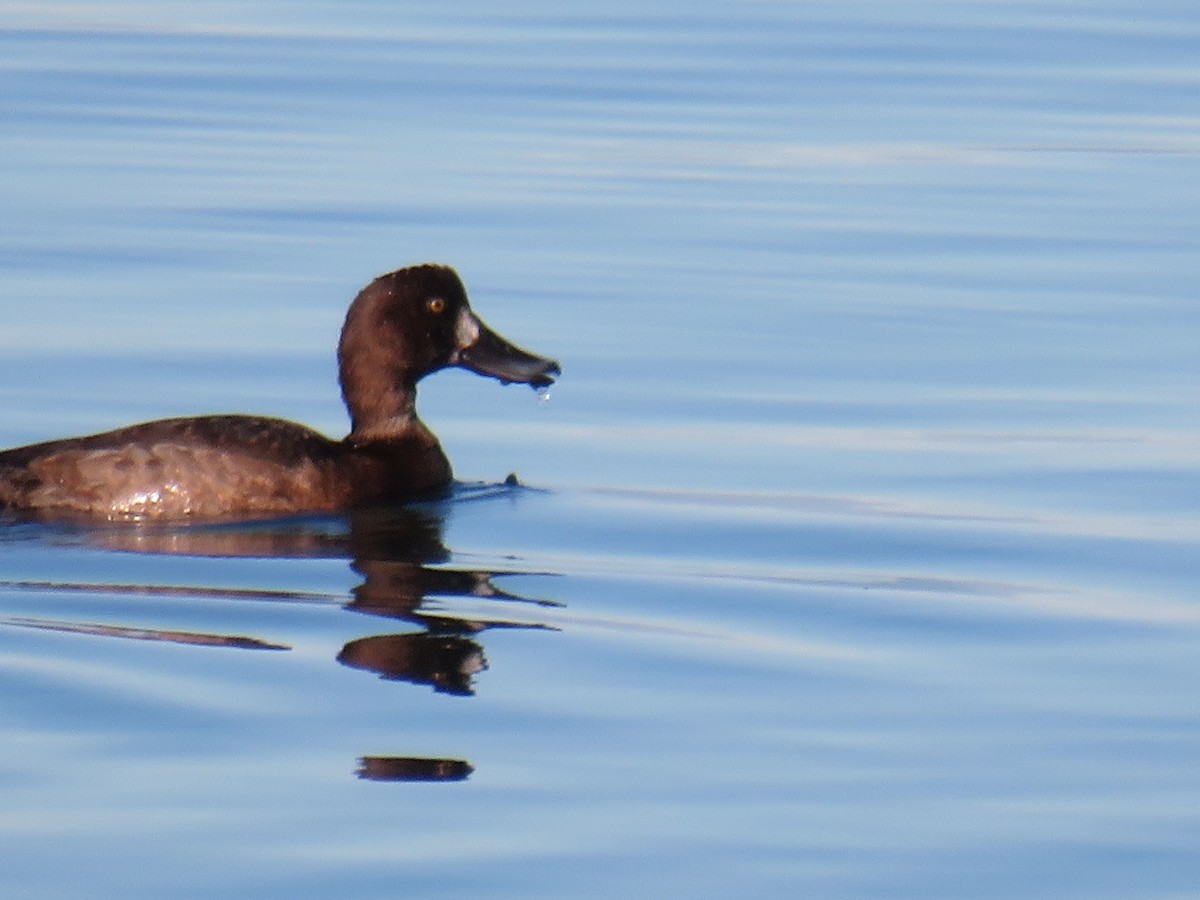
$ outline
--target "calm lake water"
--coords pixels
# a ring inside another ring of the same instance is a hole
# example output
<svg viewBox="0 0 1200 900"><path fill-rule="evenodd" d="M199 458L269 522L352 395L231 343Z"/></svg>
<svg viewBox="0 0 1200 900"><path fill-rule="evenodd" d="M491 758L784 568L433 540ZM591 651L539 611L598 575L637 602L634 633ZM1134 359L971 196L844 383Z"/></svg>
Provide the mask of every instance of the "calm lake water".
<svg viewBox="0 0 1200 900"><path fill-rule="evenodd" d="M215 527L3 525L0 531L0 891L6 897L979 897L1190 897L1200 882L1200 231L1200 26L1189 3L829 2L517 4L340 2L43 3L0 8L0 445L9 446L169 415L240 411L280 415L344 434L332 352L348 300L377 273L429 259L457 266L482 317L517 343L561 359L565 374L549 398L452 370L422 384L421 414L442 439L462 483L448 501L346 517Z"/></svg>

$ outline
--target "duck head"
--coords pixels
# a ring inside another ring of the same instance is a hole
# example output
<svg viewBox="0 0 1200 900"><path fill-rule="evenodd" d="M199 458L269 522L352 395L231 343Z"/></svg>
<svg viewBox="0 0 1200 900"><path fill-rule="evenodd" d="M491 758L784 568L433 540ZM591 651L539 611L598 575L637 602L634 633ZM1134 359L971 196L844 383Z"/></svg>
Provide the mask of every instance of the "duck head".
<svg viewBox="0 0 1200 900"><path fill-rule="evenodd" d="M360 292L349 309L338 349L340 382L352 421L352 436L386 434L415 419L415 384L423 377L448 366L458 366L509 383L525 383L537 388L547 387L561 371L556 361L522 350L491 330L470 308L464 286L455 271L448 267L430 264L404 268L379 277Z"/></svg>

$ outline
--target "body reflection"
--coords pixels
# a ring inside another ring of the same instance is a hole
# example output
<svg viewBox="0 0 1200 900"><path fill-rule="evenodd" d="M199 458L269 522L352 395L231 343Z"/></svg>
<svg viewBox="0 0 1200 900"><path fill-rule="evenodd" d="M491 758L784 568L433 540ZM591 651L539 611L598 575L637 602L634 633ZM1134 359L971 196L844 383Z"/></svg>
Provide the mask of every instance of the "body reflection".
<svg viewBox="0 0 1200 900"><path fill-rule="evenodd" d="M439 693L464 697L474 695L474 678L488 668L481 635L490 628L549 628L545 623L522 621L502 612L509 603L559 606L556 601L522 597L498 589L492 580L503 573L447 567L451 554L443 542L445 519L454 502L440 502L423 505L370 509L343 516L299 518L255 523L119 526L56 529L54 538L126 552L236 558L345 558L362 578L342 607L348 611L407 624L407 629L364 634L347 642L335 658L346 667L376 674L384 680L429 687ZM11 626L228 648L287 650L288 646L261 636L205 634L112 623L101 624L13 618L0 622ZM7 586L20 589L172 596L189 595L289 602L337 602L327 594L214 587L8 582ZM458 781L468 778L473 767L465 760L375 755L360 757L357 775L375 781ZM517 485L478 489L460 488L453 499L460 501L525 490ZM480 614L480 603L472 603L469 617L453 610L456 598L496 604L494 613Z"/></svg>

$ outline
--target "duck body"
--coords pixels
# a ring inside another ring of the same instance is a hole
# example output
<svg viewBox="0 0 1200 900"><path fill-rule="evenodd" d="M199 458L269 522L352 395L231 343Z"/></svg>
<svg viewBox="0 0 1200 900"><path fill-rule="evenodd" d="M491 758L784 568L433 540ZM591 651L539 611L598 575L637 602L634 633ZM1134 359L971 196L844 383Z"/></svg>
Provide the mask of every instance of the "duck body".
<svg viewBox="0 0 1200 900"><path fill-rule="evenodd" d="M101 518L216 518L232 515L279 515L336 510L434 492L451 481L452 469L436 438L421 426L410 437L360 445L331 439L303 425L280 419L243 415L214 415L153 421L94 435L27 446L0 453L0 507Z"/></svg>
<svg viewBox="0 0 1200 900"><path fill-rule="evenodd" d="M0 452L0 509L44 515L109 519L211 519L331 511L433 493L449 485L453 469L436 438L415 414L415 389L420 377L449 365L459 365L504 381L546 386L559 371L557 362L522 351L486 328L471 311L458 276L445 266L408 267L378 278L358 295L348 314L339 345L340 380L353 425L348 437L334 440L303 425L281 419L248 415L213 415L157 420L88 436L37 443Z"/></svg>

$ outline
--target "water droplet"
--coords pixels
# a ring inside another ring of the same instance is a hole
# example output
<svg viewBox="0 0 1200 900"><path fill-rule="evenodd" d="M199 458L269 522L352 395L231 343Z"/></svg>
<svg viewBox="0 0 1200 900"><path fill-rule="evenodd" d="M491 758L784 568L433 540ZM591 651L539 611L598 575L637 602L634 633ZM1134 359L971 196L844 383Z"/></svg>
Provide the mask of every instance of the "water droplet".
<svg viewBox="0 0 1200 900"><path fill-rule="evenodd" d="M549 386L541 386L536 389L538 395L538 399L541 404L547 404L551 399L551 392Z"/></svg>

